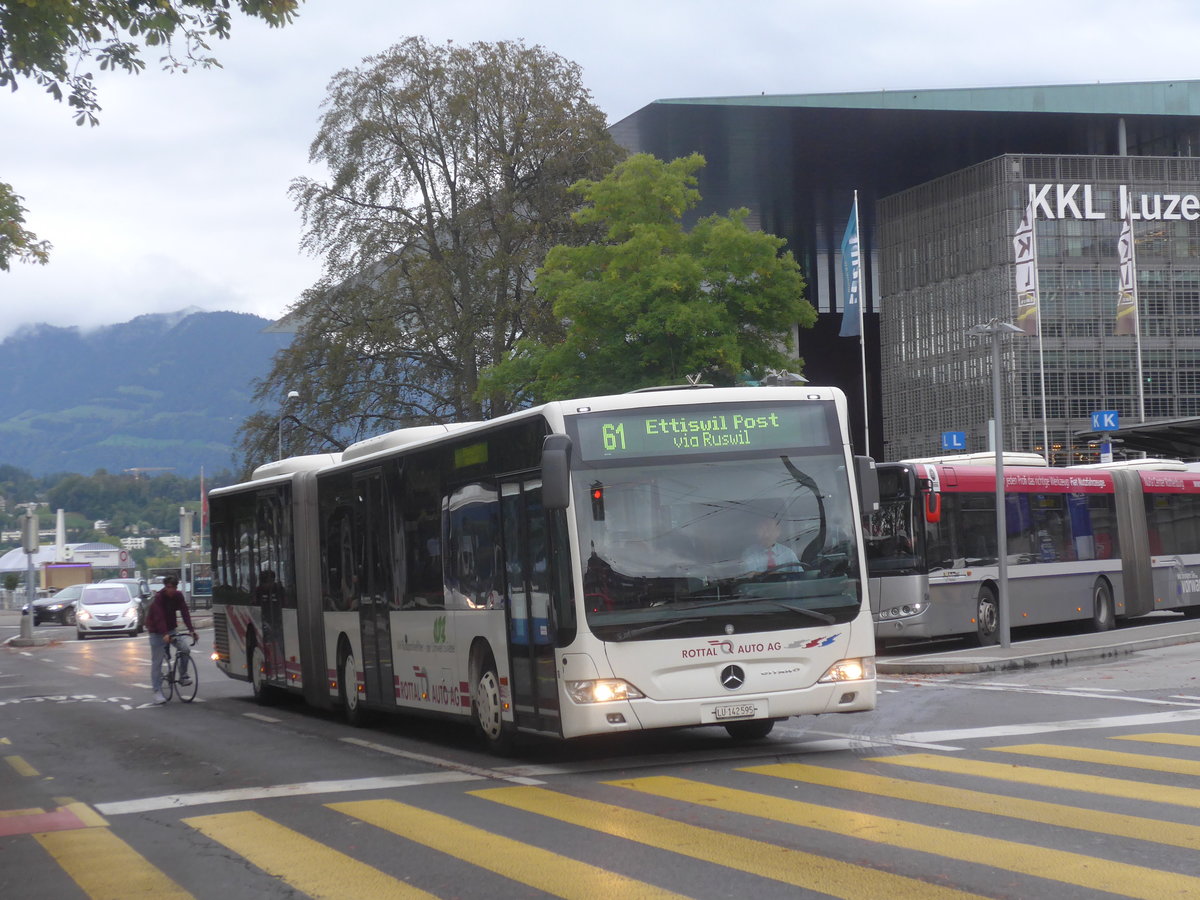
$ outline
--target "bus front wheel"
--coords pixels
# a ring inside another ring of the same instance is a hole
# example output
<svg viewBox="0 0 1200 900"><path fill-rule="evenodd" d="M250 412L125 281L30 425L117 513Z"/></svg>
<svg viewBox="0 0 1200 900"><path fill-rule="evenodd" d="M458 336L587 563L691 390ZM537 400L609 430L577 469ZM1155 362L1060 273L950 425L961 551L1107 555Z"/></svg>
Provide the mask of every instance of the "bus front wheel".
<svg viewBox="0 0 1200 900"><path fill-rule="evenodd" d="M502 711L503 707L500 692L500 683L494 663L490 659L481 669L473 691L472 704L474 708L476 729L489 751L498 755L509 755L514 747L514 739L511 729L503 722Z"/></svg>
<svg viewBox="0 0 1200 900"><path fill-rule="evenodd" d="M724 726L729 736L735 740L744 741L763 739L769 735L773 729L776 719L755 719L728 723Z"/></svg>
<svg viewBox="0 0 1200 900"><path fill-rule="evenodd" d="M1091 631L1100 632L1111 630L1115 623L1115 614L1111 589L1105 580L1097 580L1093 588L1093 609L1091 623Z"/></svg>
<svg viewBox="0 0 1200 900"><path fill-rule="evenodd" d="M991 646L999 643L999 606L996 593L990 586L984 586L980 591L978 596L976 621L978 642L982 646Z"/></svg>

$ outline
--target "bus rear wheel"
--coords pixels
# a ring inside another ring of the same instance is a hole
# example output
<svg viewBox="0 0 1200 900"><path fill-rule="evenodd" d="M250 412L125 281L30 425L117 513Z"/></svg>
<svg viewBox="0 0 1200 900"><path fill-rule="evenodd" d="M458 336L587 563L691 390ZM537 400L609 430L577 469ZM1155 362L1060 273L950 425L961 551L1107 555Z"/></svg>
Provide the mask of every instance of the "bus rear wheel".
<svg viewBox="0 0 1200 900"><path fill-rule="evenodd" d="M990 586L985 586L980 589L977 602L977 614L976 618L978 642L982 646L992 646L999 643L999 606L997 596L994 590Z"/></svg>
<svg viewBox="0 0 1200 900"><path fill-rule="evenodd" d="M351 651L347 649L342 652L339 668L339 697L345 722L354 727L361 727L365 722L365 714L360 702L357 686L357 677L355 659Z"/></svg>
<svg viewBox="0 0 1200 900"><path fill-rule="evenodd" d="M1105 580L1097 580L1093 588L1093 608L1091 622L1091 630L1095 632L1104 632L1112 629L1115 624L1115 613L1111 589Z"/></svg>
<svg viewBox="0 0 1200 900"><path fill-rule="evenodd" d="M249 664L252 690L255 701L261 705L270 705L274 702L275 696L273 687L266 682L265 657L257 641L251 642Z"/></svg>

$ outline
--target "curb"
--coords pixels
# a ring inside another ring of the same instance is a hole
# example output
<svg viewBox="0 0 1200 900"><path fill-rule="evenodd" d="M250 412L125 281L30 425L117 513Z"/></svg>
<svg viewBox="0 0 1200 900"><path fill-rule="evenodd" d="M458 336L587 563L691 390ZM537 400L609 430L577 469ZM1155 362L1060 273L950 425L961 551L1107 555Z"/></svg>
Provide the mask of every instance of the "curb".
<svg viewBox="0 0 1200 900"><path fill-rule="evenodd" d="M57 642L50 638L43 638L35 637L26 639L18 636L14 636L1 642L4 646L19 647L24 647L47 646Z"/></svg>

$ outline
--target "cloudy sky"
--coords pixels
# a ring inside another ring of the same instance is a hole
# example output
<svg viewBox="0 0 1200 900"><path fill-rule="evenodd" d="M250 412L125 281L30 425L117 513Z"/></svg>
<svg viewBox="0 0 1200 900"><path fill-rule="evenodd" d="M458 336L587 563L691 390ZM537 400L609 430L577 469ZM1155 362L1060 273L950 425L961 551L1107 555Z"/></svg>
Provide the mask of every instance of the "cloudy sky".
<svg viewBox="0 0 1200 900"><path fill-rule="evenodd" d="M299 253L300 221L285 190L295 176L316 173L306 159L330 76L416 33L435 42L516 39L543 46L580 64L594 99L613 123L658 98L1186 79L1200 79L1200 4L1190 0L1010 0L1006 4L969 0L619 0L595 3L530 0L306 0L296 23L278 31L239 16L231 39L212 48L225 67L173 76L156 70L157 53L147 53L147 72L135 77L100 73L101 126L76 127L67 109L27 83L14 93L0 92L0 177L25 198L27 226L55 245L50 266L18 265L0 276L0 339L25 323L92 326L191 307L240 310L278 318L320 274L320 261Z"/></svg>

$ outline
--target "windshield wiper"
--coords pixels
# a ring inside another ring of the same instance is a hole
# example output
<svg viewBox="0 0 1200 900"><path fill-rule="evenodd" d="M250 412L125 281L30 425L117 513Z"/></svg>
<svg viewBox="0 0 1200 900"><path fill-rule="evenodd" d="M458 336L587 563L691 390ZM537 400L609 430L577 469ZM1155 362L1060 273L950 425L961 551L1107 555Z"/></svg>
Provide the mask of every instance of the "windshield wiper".
<svg viewBox="0 0 1200 900"><path fill-rule="evenodd" d="M661 621L628 629L615 635L613 639L618 642L625 641L646 634L652 633L675 625L705 621L708 617L693 616Z"/></svg>
<svg viewBox="0 0 1200 900"><path fill-rule="evenodd" d="M835 624L836 620L833 616L814 610L802 607L793 607L777 601L768 601L775 607L786 610L790 612L806 615L823 623L829 625ZM749 597L745 602L753 602Z"/></svg>
<svg viewBox="0 0 1200 900"><path fill-rule="evenodd" d="M689 607L689 610L721 608L728 609L731 605L752 603L765 604L780 610L808 617L827 625L835 624L836 619L828 614L802 607L794 607L778 601L764 598L735 598ZM665 629L678 624L693 623L709 620L709 616L688 616L681 618L661 621L627 629L614 636L614 640L620 642Z"/></svg>

